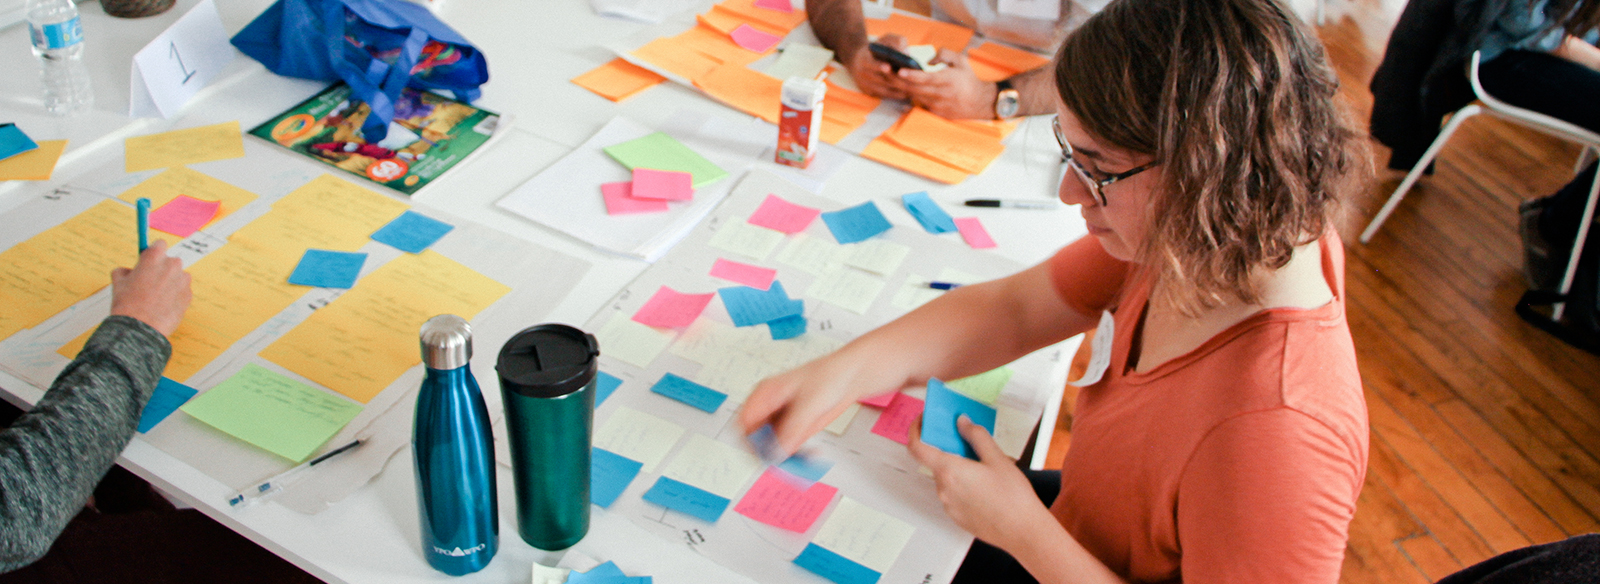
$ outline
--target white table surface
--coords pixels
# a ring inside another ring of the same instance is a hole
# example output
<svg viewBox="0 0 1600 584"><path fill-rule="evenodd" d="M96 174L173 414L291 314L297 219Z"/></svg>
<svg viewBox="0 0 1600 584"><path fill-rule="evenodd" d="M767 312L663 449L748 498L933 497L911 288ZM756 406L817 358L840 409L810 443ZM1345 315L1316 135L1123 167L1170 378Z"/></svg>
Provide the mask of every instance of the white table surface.
<svg viewBox="0 0 1600 584"><path fill-rule="evenodd" d="M680 109L748 119L688 88L665 83L619 104L605 100L567 80L614 57L601 46L639 32L648 25L598 16L584 0L444 0L436 12L488 55L492 77L476 105L516 117L510 137L412 199L592 263L592 268L545 320L580 325L647 266L642 262L597 252L585 244L493 207L493 202L586 139L611 118L620 114L655 128ZM307 516L270 503L233 513L222 503L230 488L135 437L118 462L210 516L322 579L335 582L528 582L531 562L553 563L559 555L533 549L517 538L509 472L500 472L501 550L486 570L456 579L428 568L420 552L411 457L403 449L369 485L322 513ZM243 54L173 120L127 118L131 56L199 1L180 0L174 9L159 16L129 21L105 16L97 3L81 4L88 61L97 101L93 111L71 118L55 118L43 111L37 61L31 56L25 25L0 30L0 122L15 122L37 140L69 138L68 150L49 182L0 182L0 212L122 156L122 140L130 136L233 120L248 129L321 89L322 83L277 77ZM1059 169L1047 118L1026 120L1008 142L1008 150L987 172L948 187L858 157L847 162L820 193L846 206L877 198L883 208L901 194L923 190L951 209L967 198L1052 199ZM679 545L659 539L596 507L590 535L574 549L596 559L618 561L629 573L654 576L657 582L750 582ZM1036 263L1086 231L1075 206L1049 211L962 209L956 214L980 216L1000 246L995 252L1026 264ZM266 0L217 0L225 28L235 33L270 3ZM0 397L25 407L37 401L44 390L0 372ZM903 212L890 221L915 227Z"/></svg>

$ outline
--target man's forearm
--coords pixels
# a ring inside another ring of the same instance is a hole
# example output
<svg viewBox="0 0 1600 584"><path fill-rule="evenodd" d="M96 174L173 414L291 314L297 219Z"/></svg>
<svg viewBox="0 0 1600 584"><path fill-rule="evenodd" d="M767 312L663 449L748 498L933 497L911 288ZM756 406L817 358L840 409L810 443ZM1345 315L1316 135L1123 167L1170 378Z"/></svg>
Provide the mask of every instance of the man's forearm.
<svg viewBox="0 0 1600 584"><path fill-rule="evenodd" d="M1017 75L1011 78L1012 85L1019 91L1019 106L1018 115L1038 115L1056 112L1056 104L1060 99L1055 86L1052 63Z"/></svg>
<svg viewBox="0 0 1600 584"><path fill-rule="evenodd" d="M834 51L835 57L839 62L848 64L850 58L868 44L863 11L860 0L806 0L806 7L808 19L815 35L824 47Z"/></svg>
<svg viewBox="0 0 1600 584"><path fill-rule="evenodd" d="M1555 49L1552 54L1592 69L1600 70L1600 49L1574 36L1568 35L1563 40L1562 44Z"/></svg>

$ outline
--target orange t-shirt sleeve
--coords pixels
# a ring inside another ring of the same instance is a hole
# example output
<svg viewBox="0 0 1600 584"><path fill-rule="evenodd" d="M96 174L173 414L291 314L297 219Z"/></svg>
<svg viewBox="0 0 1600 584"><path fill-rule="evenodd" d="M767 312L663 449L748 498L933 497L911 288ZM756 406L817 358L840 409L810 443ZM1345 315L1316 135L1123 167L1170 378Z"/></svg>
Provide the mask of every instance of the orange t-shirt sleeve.
<svg viewBox="0 0 1600 584"><path fill-rule="evenodd" d="M1121 290L1128 275L1130 264L1109 255L1095 236L1085 236L1059 250L1049 261L1053 284L1063 300L1070 306L1084 315L1095 316L1112 304Z"/></svg>
<svg viewBox="0 0 1600 584"><path fill-rule="evenodd" d="M1359 486L1360 473L1347 446L1332 429L1302 412L1285 407L1239 415L1214 428L1200 444L1183 473L1178 494L1178 530L1182 548L1181 571L1185 584L1241 582L1304 583L1337 583Z"/></svg>

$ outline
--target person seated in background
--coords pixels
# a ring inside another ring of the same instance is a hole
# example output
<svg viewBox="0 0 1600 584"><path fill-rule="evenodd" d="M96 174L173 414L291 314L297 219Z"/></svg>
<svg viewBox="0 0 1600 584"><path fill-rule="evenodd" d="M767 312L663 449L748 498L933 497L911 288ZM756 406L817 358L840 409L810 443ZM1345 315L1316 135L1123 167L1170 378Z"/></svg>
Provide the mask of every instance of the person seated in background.
<svg viewBox="0 0 1600 584"><path fill-rule="evenodd" d="M943 49L930 64L944 63L948 67L933 73L910 69L892 70L889 64L875 58L870 52L861 0L806 0L807 17L822 46L834 51L836 60L845 66L862 91L881 98L905 99L947 119L997 119L1051 113L1055 99L1047 65L998 82L981 81L968 66L964 53ZM932 0L935 17L960 24L989 38L1042 54L1052 54L1069 29L1087 16L1088 10L1071 1L1060 0L1056 19L1045 20L1000 13L998 0ZM903 38L890 34L877 41L904 52L908 45ZM1094 0L1088 3L1097 7L1105 2Z"/></svg>
<svg viewBox="0 0 1600 584"><path fill-rule="evenodd" d="M1107 364L1084 379L1074 410L1071 443L1060 473L1026 473L1002 453L988 432L963 418L957 427L980 461L949 454L910 438L909 454L930 469L948 517L978 538L955 577L955 582L1337 582L1368 459L1368 416L1345 310L1342 245L1332 221L1343 197L1362 186L1366 144L1334 103L1338 82L1315 35L1277 0L1117 0L1087 21L1064 42L1054 60L1058 140L1068 169L1058 188L1061 201L1080 206L1090 233L1041 264L1000 280L960 287L822 358L758 384L737 418L747 433L771 424L781 450L792 452L860 398L987 371L1099 325L1092 362Z"/></svg>

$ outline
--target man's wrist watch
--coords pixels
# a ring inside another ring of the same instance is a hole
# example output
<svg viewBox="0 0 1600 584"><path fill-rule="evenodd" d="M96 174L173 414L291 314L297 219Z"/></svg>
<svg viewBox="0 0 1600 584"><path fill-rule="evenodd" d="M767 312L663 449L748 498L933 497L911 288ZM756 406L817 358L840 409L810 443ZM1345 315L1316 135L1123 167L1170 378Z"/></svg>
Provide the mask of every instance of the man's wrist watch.
<svg viewBox="0 0 1600 584"><path fill-rule="evenodd" d="M996 83L997 91L994 107L995 119L1006 119L1016 116L1020 107L1020 98L1018 90L1014 88L1010 80L1002 80Z"/></svg>

